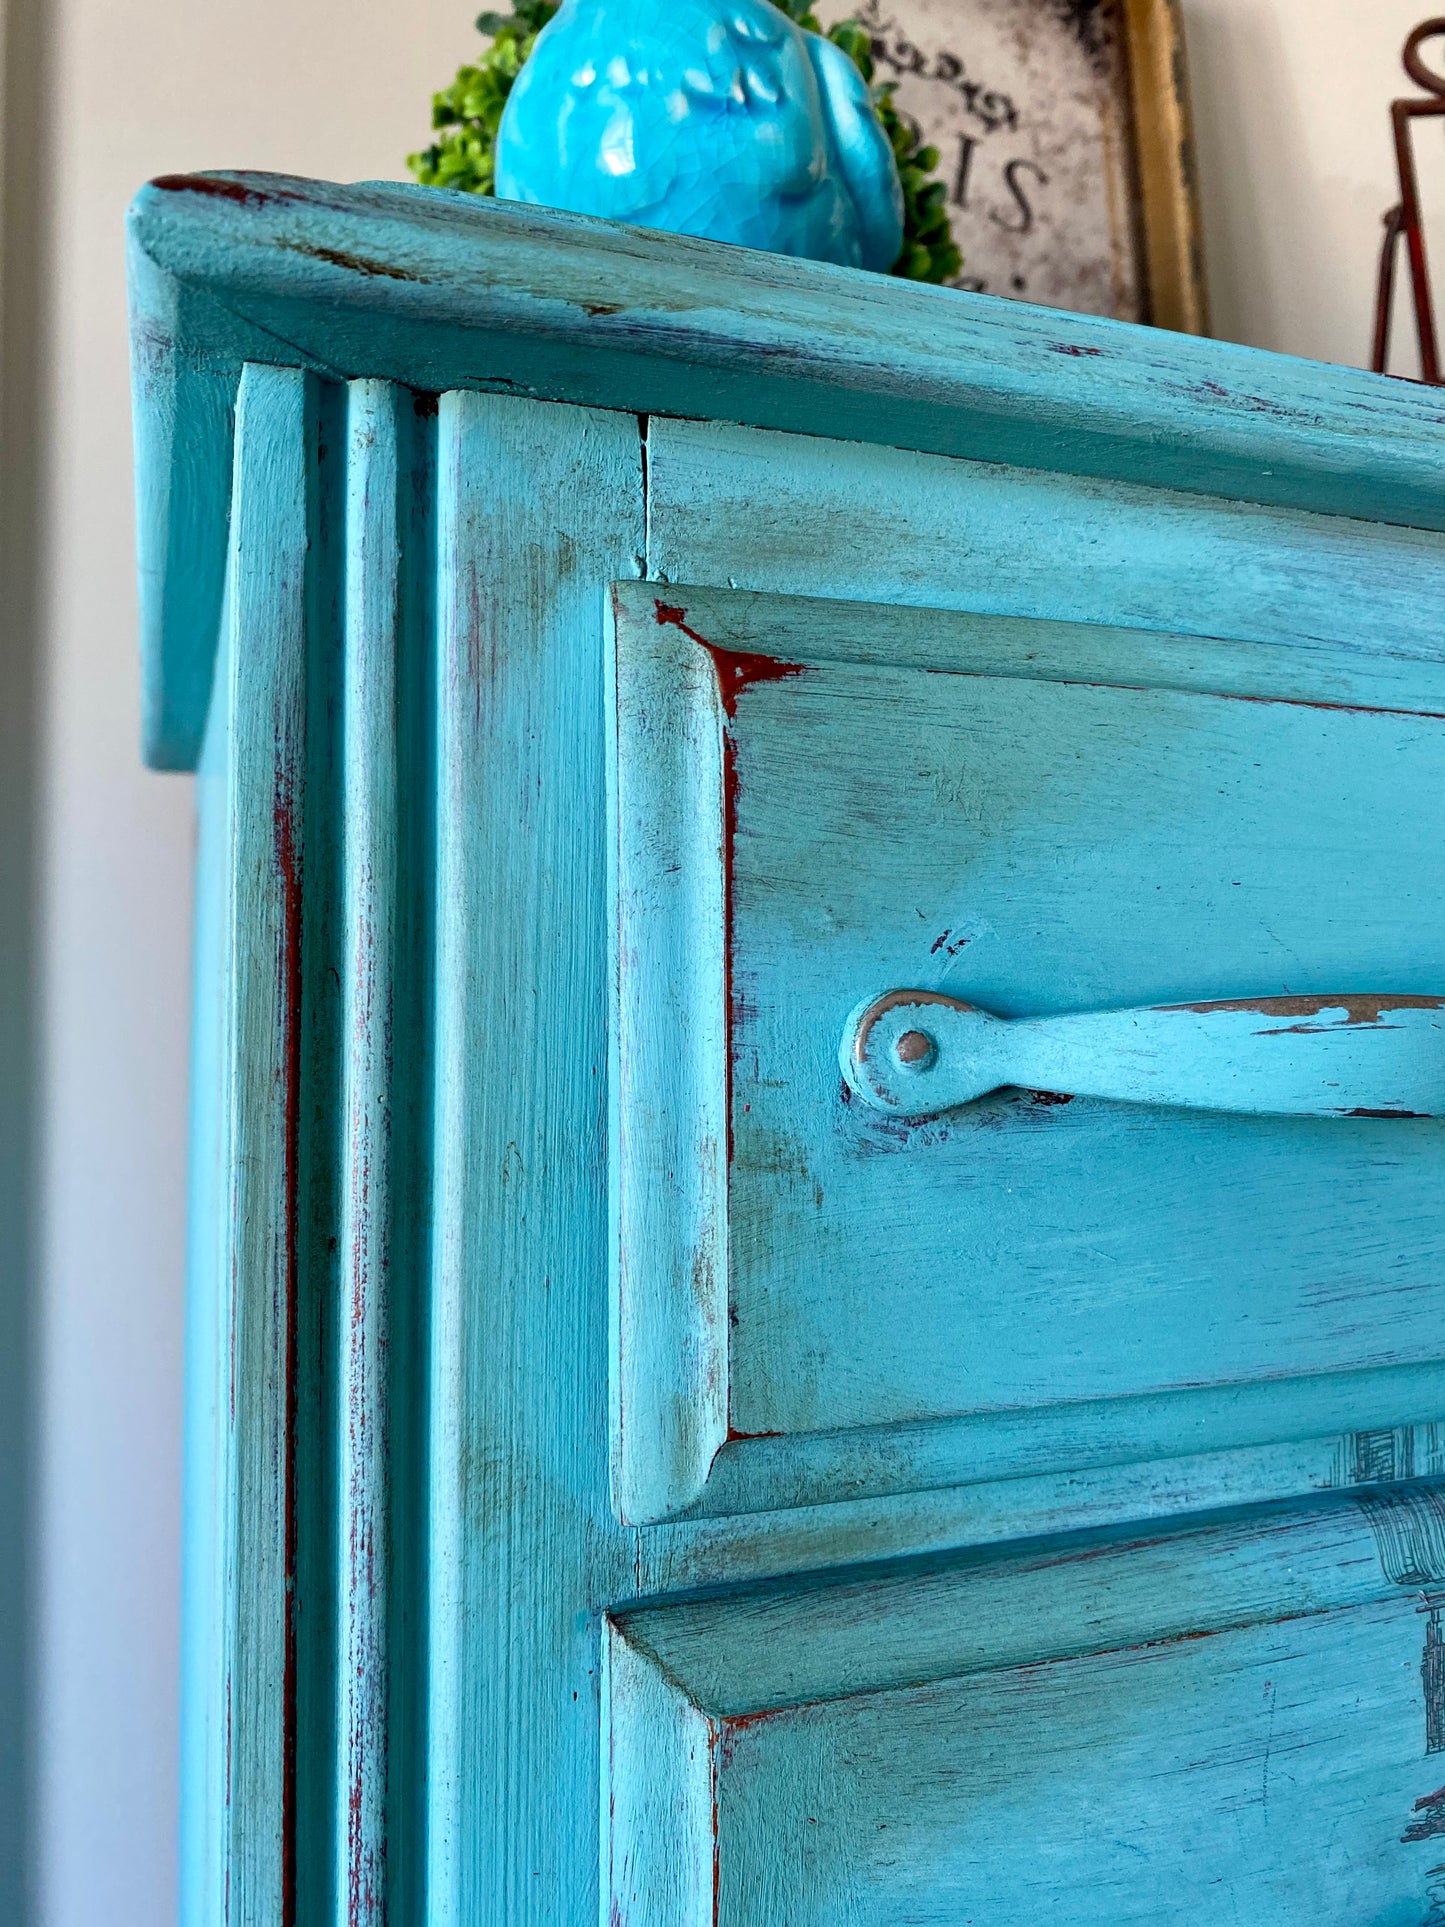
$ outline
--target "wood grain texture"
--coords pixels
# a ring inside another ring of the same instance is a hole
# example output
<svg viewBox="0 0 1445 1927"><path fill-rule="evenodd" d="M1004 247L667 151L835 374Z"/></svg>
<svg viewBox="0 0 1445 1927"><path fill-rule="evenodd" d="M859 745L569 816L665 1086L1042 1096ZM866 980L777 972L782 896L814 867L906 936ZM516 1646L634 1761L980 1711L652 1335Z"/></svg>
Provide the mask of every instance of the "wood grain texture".
<svg viewBox="0 0 1445 1927"><path fill-rule="evenodd" d="M648 1201L620 1269L622 1451L659 1470L641 1518L734 1505L752 1509L1014 1472L1290 1440L1429 1418L1441 1395L1432 1126L1393 1119L1312 1124L1057 1102L1066 1082L906 1123L847 1103L836 1052L857 997L903 981L1010 1013L1083 1010L1113 998L1306 994L1355 969L1402 993L1428 996L1438 953L1436 665L1385 665L1386 710L1376 660L1346 649L1254 651L1178 638L627 583L617 596L620 911L622 916L618 1182ZM683 1363L713 1354L729 1425L704 1479L677 1476ZM696 1268L697 1194L673 1177L708 1170L726 1116L728 1234L703 1229L728 1266ZM724 1085L710 1024L726 1010L731 1044ZM1385 767L1395 802L1382 821L1374 783Z"/></svg>
<svg viewBox="0 0 1445 1927"><path fill-rule="evenodd" d="M225 1560L219 1722L210 1740L225 1751L220 1853L207 1856L209 1917L248 1927L294 1920L296 1903L297 1513L295 1414L301 1256L302 880L306 823L306 556L309 533L307 455L308 379L297 370L248 369L239 396L232 561L227 819L230 892L226 910L223 1172L220 1351L225 1376L219 1403L218 1489Z"/></svg>
<svg viewBox="0 0 1445 1927"><path fill-rule="evenodd" d="M1065 1905L1071 1918L1118 1925L1186 1910L1200 1921L1431 1920L1436 1891L1431 1645L1418 1594L1445 1576L1440 1490L1420 1488L1351 1505L1106 1542L1040 1545L1005 1555L877 1571L623 1612L613 1638L631 1654L609 1672L612 1782L624 1796L613 1843L615 1919L636 1927L665 1918L704 1923L1011 1920ZM712 1878L703 1904L658 1913L649 1890L685 1897Z"/></svg>
<svg viewBox="0 0 1445 1927"><path fill-rule="evenodd" d="M420 1844L421 1713L426 1649L420 1594L424 1570L423 1385L430 1066L431 837L434 551L433 406L390 383L357 382L345 394L345 542L339 584L338 877L340 1175L335 1207L338 1236L335 1538L336 1542L335 1912L341 1927L370 1927L414 1917L423 1879Z"/></svg>
<svg viewBox="0 0 1445 1927"><path fill-rule="evenodd" d="M377 1927L387 1919L392 1569L391 1358L394 1196L391 1114L395 1061L396 922L398 911L398 631L404 610L402 540L410 476L407 435L412 413L410 396L382 383L355 383L349 390L342 716L342 919L342 1143L340 1356L338 1365L339 1555L337 1615L338 1757L337 1921L344 1927Z"/></svg>
<svg viewBox="0 0 1445 1927"><path fill-rule="evenodd" d="M214 651L224 517L213 457L240 366L247 357L437 389L463 385L660 415L697 416L1439 529L1445 525L1437 400L1408 384L1048 310L435 191L380 183L351 188L257 175L170 178L141 193L131 215L133 331L143 427L138 447L150 755L167 767L195 761ZM180 459L195 460L201 491L173 486Z"/></svg>
<svg viewBox="0 0 1445 1927"><path fill-rule="evenodd" d="M962 1485L941 1428L931 1429L927 1458L905 1429L852 1458L842 1449L817 1468L793 1441L738 1441L724 1449L712 1474L718 1513L650 1526L637 1534L633 1598L682 1593L725 1577L738 1583L788 1572L805 1573L1061 1533L1100 1533L1139 1519L1165 1521L1287 1497L1303 1499L1373 1481L1408 1480L1445 1475L1445 1429L1438 1422L1151 1460L1149 1439L1130 1435L1116 1402L1109 1422L1125 1431L1121 1460L1054 1474L1033 1472L1028 1440L1012 1440L981 1468L977 1481ZM887 1489L876 1472L891 1443L899 1452L896 1483ZM1421 1392L1420 1405L1438 1409L1442 1390L1438 1382ZM780 1509L749 1513L762 1489ZM782 1445L773 1467L761 1463L767 1448ZM813 1441L810 1450L839 1445L837 1440ZM919 1488L932 1465L937 1483ZM855 1492L878 1488L879 1496L857 1498Z"/></svg>
<svg viewBox="0 0 1445 1927"><path fill-rule="evenodd" d="M1287 995L1356 987L1423 992L1441 954L1437 825L1445 670L1436 402L1400 385L925 291L412 190L210 180L150 192L134 217L139 430L155 753L204 763L187 1562L186 1927L229 1921L693 1924L1034 1918L1434 1922L1445 1729L1439 1236L1429 1124L1361 1121L1349 1155L1211 1121L1228 1139L1110 1123L1107 1105L1014 1104L983 1129L875 1141L839 1098L837 1036L862 995L934 979L1010 1015L1250 993L1263 956Z"/></svg>
<svg viewBox="0 0 1445 1927"><path fill-rule="evenodd" d="M1269 1621L1365 1607L1441 1581L1444 1546L1439 1488L1427 1482L1410 1490L1280 1512L1263 1511L1167 1529L1149 1529L859 1570L623 1610L615 1616L618 1630L706 1711L726 1719L902 1686Z"/></svg>
<svg viewBox="0 0 1445 1927"><path fill-rule="evenodd" d="M721 423L652 420L649 432L649 557L652 576L670 582L1047 620L1077 626L1059 641L1085 675L1108 674L1110 628L1153 633L1187 686L1206 687L1190 675L1190 638L1248 643L1232 660L1258 694L1281 688L1277 675L1312 678L1355 664L1384 679L1394 671L1412 688L1419 663L1443 658L1432 610L1445 588L1445 543L1434 530L1397 528L1370 521L1362 498L1358 519L1270 509L1151 486L1143 473L1116 483L804 436L758 433Z"/></svg>
<svg viewBox="0 0 1445 1927"><path fill-rule="evenodd" d="M643 541L640 437L635 419L473 394L444 395L440 411L435 1176L431 1304L427 1896L435 1918L462 1923L594 1920L597 1906L599 1604L632 1570L608 1489L607 1305L609 968L604 727L606 583L637 567Z"/></svg>
<svg viewBox="0 0 1445 1927"><path fill-rule="evenodd" d="M609 1922L666 1921L674 1927L701 1927L714 1921L716 1724L661 1667L609 1624L605 1635L603 1689L606 1713L602 1832L609 1863L602 1897ZM638 1774L634 1765L646 1757L648 1772Z"/></svg>

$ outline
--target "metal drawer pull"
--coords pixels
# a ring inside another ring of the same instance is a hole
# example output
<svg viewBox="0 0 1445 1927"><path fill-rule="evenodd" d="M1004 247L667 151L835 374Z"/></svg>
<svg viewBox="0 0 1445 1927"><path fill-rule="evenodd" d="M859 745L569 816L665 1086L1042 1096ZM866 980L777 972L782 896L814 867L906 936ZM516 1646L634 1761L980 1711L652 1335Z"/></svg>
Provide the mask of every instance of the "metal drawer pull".
<svg viewBox="0 0 1445 1927"><path fill-rule="evenodd" d="M846 1028L840 1055L846 1082L867 1104L897 1117L918 1118L952 1109L1006 1086L1135 1103L1250 1114L1332 1117L1427 1117L1445 1113L1445 997L1351 994L1267 997L1008 1020L942 994L897 989L859 1007Z"/></svg>

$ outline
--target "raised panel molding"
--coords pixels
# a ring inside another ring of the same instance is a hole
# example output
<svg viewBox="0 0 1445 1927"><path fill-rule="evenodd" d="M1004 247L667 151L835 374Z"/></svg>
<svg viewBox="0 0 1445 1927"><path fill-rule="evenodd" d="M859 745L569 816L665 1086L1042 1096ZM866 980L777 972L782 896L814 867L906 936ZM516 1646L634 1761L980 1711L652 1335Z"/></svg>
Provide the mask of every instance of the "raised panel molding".
<svg viewBox="0 0 1445 1927"><path fill-rule="evenodd" d="M616 585L611 740L618 976L614 1093L613 1363L614 1483L621 1516L634 1523L860 1500L978 1482L1210 1455L1240 1478L1239 1497L1277 1497L1334 1484L1342 1466L1340 1435L1428 1423L1445 1405L1445 1367L1432 1356L1352 1370L1337 1367L1187 1390L1163 1390L821 1429L790 1425L757 1437L736 1422L734 1273L729 1254L733 1063L731 929L735 710L744 690L810 669L919 670L1030 687L1177 691L1303 709L1437 719L1445 709L1445 663L1366 655L1346 645L1269 645L942 610L922 610L656 583Z"/></svg>
<svg viewBox="0 0 1445 1927"><path fill-rule="evenodd" d="M1419 1918L1436 1893L1441 1672L1430 1664L1433 1618L1419 1606L1445 1578L1445 1499L1434 1485L1285 1514L1096 1542L1070 1542L635 1608L611 1619L605 1709L611 1919L620 1927L742 1927L762 1920L871 1927L989 1917L1025 1919L1067 1880L1072 1919L1141 1922L1185 1904L1218 1921L1240 1908L1263 1927L1337 1918ZM1336 1828L1349 1830L1351 1860L1335 1865L1328 1849ZM1344 1879L1362 1910L1340 1913Z"/></svg>

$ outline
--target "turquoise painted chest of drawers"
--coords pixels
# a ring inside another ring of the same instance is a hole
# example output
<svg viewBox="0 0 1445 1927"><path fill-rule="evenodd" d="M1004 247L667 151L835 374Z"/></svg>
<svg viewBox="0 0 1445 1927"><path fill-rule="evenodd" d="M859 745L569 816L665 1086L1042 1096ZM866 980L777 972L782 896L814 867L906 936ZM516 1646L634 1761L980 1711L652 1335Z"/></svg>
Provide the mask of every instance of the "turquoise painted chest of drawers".
<svg viewBox="0 0 1445 1927"><path fill-rule="evenodd" d="M1409 1927L1445 1922L1445 1138L1438 999L1445 994L1445 423L1431 390L1116 325L421 190L219 175L156 182L132 211L132 280L148 755L198 774L199 842L185 1600L184 1917L189 1926L1015 1927L1023 1921Z"/></svg>

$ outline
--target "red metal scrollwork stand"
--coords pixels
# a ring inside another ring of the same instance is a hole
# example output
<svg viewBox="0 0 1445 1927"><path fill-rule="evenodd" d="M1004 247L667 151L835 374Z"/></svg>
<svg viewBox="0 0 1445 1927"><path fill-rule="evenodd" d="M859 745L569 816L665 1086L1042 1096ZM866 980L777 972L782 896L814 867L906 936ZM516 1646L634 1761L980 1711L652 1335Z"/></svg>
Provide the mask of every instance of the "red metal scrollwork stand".
<svg viewBox="0 0 1445 1927"><path fill-rule="evenodd" d="M1427 92L1428 98L1399 99L1392 103L1391 114L1400 186L1400 202L1386 214L1378 283L1372 369L1386 373L1399 247L1403 238L1408 253L1423 382L1438 386L1443 381L1423 228L1418 176L1410 126L1417 119L1445 117L1445 75L1431 71L1419 52L1425 41L1445 35L1445 16L1424 21L1409 34L1401 57L1407 75Z"/></svg>

